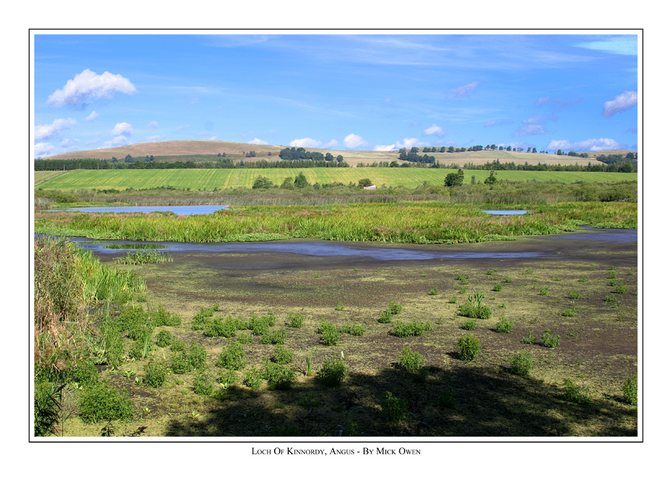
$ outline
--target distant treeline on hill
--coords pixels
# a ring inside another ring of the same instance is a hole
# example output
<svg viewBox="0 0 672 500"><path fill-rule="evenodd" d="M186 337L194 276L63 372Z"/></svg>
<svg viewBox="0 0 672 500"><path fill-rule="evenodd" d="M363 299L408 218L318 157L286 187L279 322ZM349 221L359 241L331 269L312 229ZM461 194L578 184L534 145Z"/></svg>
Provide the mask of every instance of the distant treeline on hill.
<svg viewBox="0 0 672 500"><path fill-rule="evenodd" d="M544 163L530 164L526 162L523 164L517 164L514 162L502 162L497 160L479 165L468 163L464 165L464 169L483 170L509 170L544 171L575 171L598 172L637 172L637 163L623 160L619 162L613 162L609 164L600 163L584 165L551 165Z"/></svg>
<svg viewBox="0 0 672 500"><path fill-rule="evenodd" d="M350 167L346 162L303 160L282 160L278 161L268 160L250 161L244 162L223 158L216 161L208 162L180 161L148 161L144 159L129 161L119 161L95 159L69 159L65 160L55 159L36 159L34 165L35 171L97 170L112 169L182 169L199 168L203 169L220 168L319 168Z"/></svg>
<svg viewBox="0 0 672 500"><path fill-rule="evenodd" d="M322 161L343 163L344 159L342 155L335 156L328 152L324 154L320 152L311 152L301 147L288 147L280 151L279 155L282 160L303 160Z"/></svg>

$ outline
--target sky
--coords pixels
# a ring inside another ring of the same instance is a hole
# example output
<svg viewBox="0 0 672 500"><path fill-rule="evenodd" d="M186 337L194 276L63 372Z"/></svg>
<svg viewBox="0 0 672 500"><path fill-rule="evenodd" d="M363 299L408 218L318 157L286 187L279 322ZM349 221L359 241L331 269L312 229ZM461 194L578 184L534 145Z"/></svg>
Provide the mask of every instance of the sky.
<svg viewBox="0 0 672 500"><path fill-rule="evenodd" d="M490 144L554 151L598 151L610 149L637 149L638 63L636 34L520 34L501 32L497 34L220 34L82 34L50 33L34 35L34 150L37 157L71 151L167 140L221 140L246 143L333 149L395 150L401 147L446 146L465 147Z"/></svg>

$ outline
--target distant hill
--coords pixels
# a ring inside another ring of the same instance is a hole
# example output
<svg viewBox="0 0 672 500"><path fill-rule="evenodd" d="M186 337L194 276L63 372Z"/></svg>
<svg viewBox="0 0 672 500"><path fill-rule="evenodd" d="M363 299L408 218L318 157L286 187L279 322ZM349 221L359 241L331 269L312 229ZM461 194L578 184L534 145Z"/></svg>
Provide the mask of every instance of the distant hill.
<svg viewBox="0 0 672 500"><path fill-rule="evenodd" d="M170 141L141 143L112 148L76 151L50 156L44 159L110 159L114 157L120 160L127 156L140 157L152 155L158 160L172 160L179 159L197 161L216 160L218 154L224 154L232 159L245 161L272 160L279 160L279 152L286 146L261 145L221 141L177 140ZM443 164L456 164L461 166L468 163L479 165L494 161L536 164L543 163L558 165L585 165L596 162L595 156L599 154L616 154L616 152L593 153L589 159L562 155L503 151L478 151L476 152L446 153L427 153ZM351 165L398 161L398 153L394 151L389 152L350 150L329 150L318 148L305 148L310 151L330 152L335 156L342 155L347 163ZM246 158L245 154L254 151L256 156Z"/></svg>

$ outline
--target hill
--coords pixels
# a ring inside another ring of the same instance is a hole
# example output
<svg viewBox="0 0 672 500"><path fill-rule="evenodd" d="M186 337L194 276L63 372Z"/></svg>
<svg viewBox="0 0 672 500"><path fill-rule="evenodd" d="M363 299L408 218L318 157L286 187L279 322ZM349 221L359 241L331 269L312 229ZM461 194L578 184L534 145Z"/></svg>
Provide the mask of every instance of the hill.
<svg viewBox="0 0 672 500"><path fill-rule="evenodd" d="M246 161L271 160L279 160L279 153L285 146L261 145L221 141L177 140L171 141L141 143L112 148L77 151L50 156L44 159L110 159L114 157L122 159L128 155L135 157L141 157L152 155L159 161L180 159L196 161L215 161L218 154L223 154L234 159ZM504 151L479 151L475 152L447 153L428 153L444 164L456 164L461 166L468 163L479 165L494 161L536 164L543 163L558 165L586 165L597 162L595 158L580 158L561 155ZM335 156L342 155L347 163L351 165L398 161L398 153L394 151L387 152L352 150L329 150L317 148L306 148L311 151L330 152ZM253 151L257 153L255 157L245 157L245 153Z"/></svg>

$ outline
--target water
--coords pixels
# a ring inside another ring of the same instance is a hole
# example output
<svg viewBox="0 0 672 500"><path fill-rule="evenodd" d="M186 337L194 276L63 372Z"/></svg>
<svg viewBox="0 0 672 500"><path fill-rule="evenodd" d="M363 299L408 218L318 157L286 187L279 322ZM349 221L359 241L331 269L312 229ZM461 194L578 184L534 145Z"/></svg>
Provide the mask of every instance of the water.
<svg viewBox="0 0 672 500"><path fill-rule="evenodd" d="M190 253L288 253L319 257L362 257L385 261L401 261L443 259L514 259L537 258L543 256L544 252L492 252L421 250L410 249L406 248L350 246L328 242L272 242L238 243L190 243L162 242L161 252ZM148 242L88 240L83 238L71 238L84 248L99 254L122 254L128 252L129 245L137 245ZM117 247L126 244L126 249Z"/></svg>
<svg viewBox="0 0 672 500"><path fill-rule="evenodd" d="M66 209L66 211L93 213L141 213L164 212L171 212L177 215L208 215L220 210L225 210L230 207L227 205L188 205L182 206L177 205L173 206L119 206L97 207L83 207Z"/></svg>
<svg viewBox="0 0 672 500"><path fill-rule="evenodd" d="M492 215L498 215L502 216L509 215L524 215L528 213L528 210L482 210L482 212Z"/></svg>

